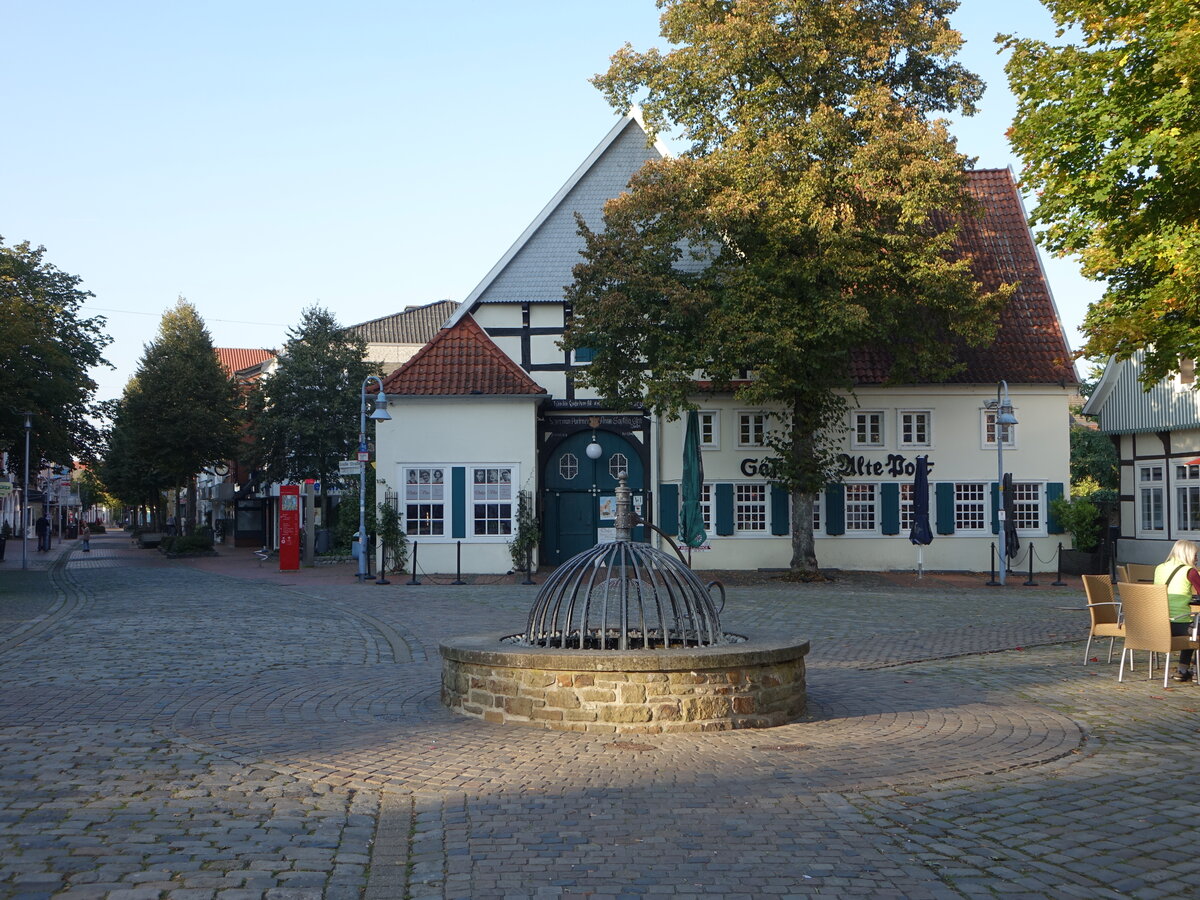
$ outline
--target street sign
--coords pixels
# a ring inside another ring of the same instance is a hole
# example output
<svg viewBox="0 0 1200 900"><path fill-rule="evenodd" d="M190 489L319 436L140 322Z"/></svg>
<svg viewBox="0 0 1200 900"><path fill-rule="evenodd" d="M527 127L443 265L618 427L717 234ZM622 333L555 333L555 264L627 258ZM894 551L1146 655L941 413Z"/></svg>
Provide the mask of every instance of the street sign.
<svg viewBox="0 0 1200 900"><path fill-rule="evenodd" d="M358 460L361 462L365 462L369 461L370 456L369 451L363 450L358 451Z"/></svg>
<svg viewBox="0 0 1200 900"><path fill-rule="evenodd" d="M344 475L357 475L360 471L360 462L357 460L342 460L338 462L339 470L339 474Z"/></svg>
<svg viewBox="0 0 1200 900"><path fill-rule="evenodd" d="M9 481L0 481L0 499L6 498L12 494L13 490L13 484Z"/></svg>

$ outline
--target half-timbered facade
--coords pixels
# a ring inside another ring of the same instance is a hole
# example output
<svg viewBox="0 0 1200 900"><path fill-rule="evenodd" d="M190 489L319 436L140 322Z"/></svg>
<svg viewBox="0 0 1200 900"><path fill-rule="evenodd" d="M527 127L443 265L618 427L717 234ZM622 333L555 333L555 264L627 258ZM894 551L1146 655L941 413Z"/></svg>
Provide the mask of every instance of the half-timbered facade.
<svg viewBox="0 0 1200 900"><path fill-rule="evenodd" d="M378 429L378 474L396 489L406 532L419 546L419 562L427 571L452 571L459 551L464 572L504 572L511 564L505 549L515 527L517 492L525 489L534 501L542 534L540 564L553 566L611 535L613 492L619 472L626 472L640 513L669 535L677 531L684 426L638 409L616 409L575 383L575 374L590 361L558 346L572 312L563 295L582 247L574 219L577 213L593 228L601 227L603 203L623 190L644 161L662 156L635 113L620 121L448 320L438 338L384 382L393 418ZM1006 379L1019 423L1004 439L1005 470L1014 474L1022 554L1033 553L1035 570L1052 570L1060 534L1049 514L1048 500L1063 493L1068 476L1068 400L1077 379L1010 172L990 170L971 174L971 187L987 214L964 225L959 243L985 288L1019 282L993 347L964 351L965 369L954 381L936 385L887 386L886 361L874 354L856 356L856 405L847 423L842 477L822 494L813 514L818 556L823 566L852 569L911 568L916 554L907 537L912 511L912 476L918 454L929 457L935 543L925 550L926 566L958 570L987 570L997 527L997 435L987 401L996 399L997 383ZM787 496L765 474L766 436L773 423L769 410L748 408L731 394L698 393L706 483L703 508L709 540L692 555L697 569L787 568L791 553Z"/></svg>

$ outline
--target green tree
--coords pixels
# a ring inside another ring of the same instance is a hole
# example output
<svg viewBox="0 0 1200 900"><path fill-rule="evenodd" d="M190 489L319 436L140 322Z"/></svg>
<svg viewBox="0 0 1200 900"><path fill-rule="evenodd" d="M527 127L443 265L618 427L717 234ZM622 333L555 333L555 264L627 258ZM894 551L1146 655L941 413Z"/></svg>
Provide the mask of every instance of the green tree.
<svg viewBox="0 0 1200 900"><path fill-rule="evenodd" d="M279 357L279 367L262 381L253 416L254 457L274 481L298 481L312 477L322 483L322 505L327 515L327 486L338 471L338 460L352 458L357 444L362 383L368 375L378 374L378 367L365 361L366 341L340 325L332 312L314 305L302 311L301 325L291 330Z"/></svg>
<svg viewBox="0 0 1200 900"><path fill-rule="evenodd" d="M1147 386L1178 370L1180 358L1200 358L1200 78L1200 16L1193 0L1043 0L1060 27L1059 37L1078 35L1076 41L1059 44L1004 35L997 38L1012 54L1005 69L1019 105L1009 138L1023 161L1022 182L1039 196L1032 223L1046 226L1038 238L1057 255L1079 254L1084 275L1107 283L1103 297L1089 308L1083 328L1086 339L1080 356L1127 358L1142 347L1148 351L1142 377Z"/></svg>
<svg viewBox="0 0 1200 900"><path fill-rule="evenodd" d="M1072 484L1080 483L1087 479L1097 482L1099 488L1116 491L1120 489L1119 461L1118 454L1109 436L1091 428L1075 425L1070 430L1070 471Z"/></svg>
<svg viewBox="0 0 1200 900"><path fill-rule="evenodd" d="M80 288L81 278L65 273L45 260L45 247L32 248L28 242L8 247L0 242L0 359L5 362L0 368L0 450L11 450L10 462L19 472L23 466L24 440L24 411L33 412L31 467L35 472L42 460L69 463L73 458L94 459L100 434L89 416L99 412L94 400L96 384L89 374L91 367L107 364L101 354L112 339L103 333L104 317L83 317L82 306L92 294Z"/></svg>
<svg viewBox="0 0 1200 900"><path fill-rule="evenodd" d="M155 340L146 346L136 372L123 393L110 436L108 464L102 472L104 479L124 502L156 505L161 492L173 488L181 491L203 467L226 461L237 452L243 415L240 390L219 363L211 338L195 307L180 297L175 306L164 313ZM194 521L195 501L188 504L189 521Z"/></svg>
<svg viewBox="0 0 1200 900"><path fill-rule="evenodd" d="M953 257L954 217L970 214L964 159L936 112L971 112L983 86L952 59L962 40L946 23L955 2L780 0L662 0L661 33L676 49L639 53L626 46L594 82L617 109L641 99L651 132L676 125L691 145L683 156L649 163L605 210L604 230L596 234L580 223L587 247L568 294L576 316L563 343L596 350L584 380L609 398L646 403L672 417L693 403L697 370L744 401L777 410L771 475L792 494L792 570L804 578L818 571L810 515L814 497L830 477L834 438L852 388L850 353L854 347L886 347L896 382L947 376L956 368L955 351L964 342L983 343L993 335L1006 293L983 294L965 260Z"/></svg>

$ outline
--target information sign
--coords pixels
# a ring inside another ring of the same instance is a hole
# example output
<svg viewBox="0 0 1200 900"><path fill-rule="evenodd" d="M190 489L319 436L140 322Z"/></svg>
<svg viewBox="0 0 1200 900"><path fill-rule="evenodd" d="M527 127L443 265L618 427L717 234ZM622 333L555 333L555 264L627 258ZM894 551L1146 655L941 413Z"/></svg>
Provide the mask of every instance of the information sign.
<svg viewBox="0 0 1200 900"><path fill-rule="evenodd" d="M281 485L279 500L279 535L280 539L279 570L295 570L299 568L300 537L300 485Z"/></svg>

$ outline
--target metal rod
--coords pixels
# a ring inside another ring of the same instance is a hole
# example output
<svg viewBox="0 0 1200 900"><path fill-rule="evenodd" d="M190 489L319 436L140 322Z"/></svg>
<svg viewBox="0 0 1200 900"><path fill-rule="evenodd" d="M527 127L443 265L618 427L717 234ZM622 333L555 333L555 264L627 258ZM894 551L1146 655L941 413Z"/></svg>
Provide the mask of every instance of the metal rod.
<svg viewBox="0 0 1200 900"><path fill-rule="evenodd" d="M1026 586L1035 586L1038 584L1034 579L1033 575L1034 561L1034 546L1031 540L1028 547L1029 551L1028 579L1023 584Z"/></svg>
<svg viewBox="0 0 1200 900"><path fill-rule="evenodd" d="M996 580L996 546L994 541L990 546L990 555L989 572L990 576L989 581L985 583L988 586L997 586L1001 583Z"/></svg>
<svg viewBox="0 0 1200 900"><path fill-rule="evenodd" d="M410 585L420 585L421 583L417 577L417 554L419 542L413 542L412 567L410 580L405 584Z"/></svg>
<svg viewBox="0 0 1200 900"><path fill-rule="evenodd" d="M1065 586L1066 583L1062 580L1062 554L1063 546L1060 541L1057 546L1056 575L1056 580L1052 582L1052 586Z"/></svg>
<svg viewBox="0 0 1200 900"><path fill-rule="evenodd" d="M464 585L465 583L461 577L461 540L456 542L456 579L450 584L457 585Z"/></svg>
<svg viewBox="0 0 1200 900"><path fill-rule="evenodd" d="M29 468L30 446L30 435L32 424L32 416L31 412L25 412L25 433L24 478L21 531L22 535L22 569L28 569L27 547L28 537L29 502Z"/></svg>

